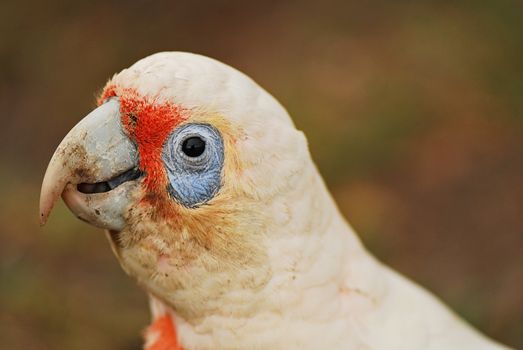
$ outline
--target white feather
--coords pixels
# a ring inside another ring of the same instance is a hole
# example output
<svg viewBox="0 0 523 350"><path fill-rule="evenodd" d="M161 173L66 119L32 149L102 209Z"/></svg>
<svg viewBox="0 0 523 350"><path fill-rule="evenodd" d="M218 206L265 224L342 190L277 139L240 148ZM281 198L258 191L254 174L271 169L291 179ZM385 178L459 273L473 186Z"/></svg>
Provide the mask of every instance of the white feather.
<svg viewBox="0 0 523 350"><path fill-rule="evenodd" d="M241 160L245 167L242 181L248 186L253 197L263 203L263 208L271 219L264 223L264 232L260 236L260 245L267 247L271 277L261 290L232 290L211 300L199 300L195 294L193 302L215 305L221 312L204 314L196 319L183 319L173 312L182 344L187 349L269 349L428 350L490 350L506 348L491 341L464 323L428 292L379 263L366 251L353 231L340 214L311 160L303 134L296 131L286 111L274 98L243 74L228 66L206 57L187 53L172 52L156 54L142 60L114 77L112 82L138 90L142 94L170 101L195 111L211 110L227 117L234 126L243 130L246 136L237 147L242 147ZM166 311L154 302L152 310L154 315ZM240 276L214 276L208 278L236 278ZM236 311L243 304L247 305L241 313ZM272 147L281 151L271 154Z"/></svg>

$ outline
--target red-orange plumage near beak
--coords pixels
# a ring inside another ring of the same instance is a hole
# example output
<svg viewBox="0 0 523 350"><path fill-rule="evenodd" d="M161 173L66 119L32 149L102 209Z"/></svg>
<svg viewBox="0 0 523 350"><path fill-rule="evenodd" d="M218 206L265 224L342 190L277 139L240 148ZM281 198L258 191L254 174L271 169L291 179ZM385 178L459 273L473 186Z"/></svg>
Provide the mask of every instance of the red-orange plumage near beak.
<svg viewBox="0 0 523 350"><path fill-rule="evenodd" d="M97 107L70 131L55 151L43 180L40 202L40 220L44 225L59 196L78 218L106 230L110 245L123 269L150 295L153 324L146 330L145 350L261 349L478 350L508 349L485 337L457 317L430 293L379 263L364 247L338 210L312 160L303 133L297 130L285 109L268 93L242 73L210 58L183 52L166 52L149 56L117 74L108 82Z"/></svg>

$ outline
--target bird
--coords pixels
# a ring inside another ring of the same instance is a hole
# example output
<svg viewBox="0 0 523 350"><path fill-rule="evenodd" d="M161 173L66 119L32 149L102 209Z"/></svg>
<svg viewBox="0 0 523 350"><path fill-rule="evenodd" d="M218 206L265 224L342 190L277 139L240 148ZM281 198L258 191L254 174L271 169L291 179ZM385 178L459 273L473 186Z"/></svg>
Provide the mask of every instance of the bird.
<svg viewBox="0 0 523 350"><path fill-rule="evenodd" d="M76 217L105 231L111 248L124 271L149 295L152 321L145 331L144 350L265 349L430 350L499 350L508 348L480 333L445 306L437 297L383 264L366 249L333 200L310 154L306 136L297 129L285 108L271 95L245 74L212 58L185 52L160 52L144 58L110 78L100 94L96 108L74 126L59 144L50 161L43 180L40 199L40 223L45 224L55 203L61 198Z"/></svg>

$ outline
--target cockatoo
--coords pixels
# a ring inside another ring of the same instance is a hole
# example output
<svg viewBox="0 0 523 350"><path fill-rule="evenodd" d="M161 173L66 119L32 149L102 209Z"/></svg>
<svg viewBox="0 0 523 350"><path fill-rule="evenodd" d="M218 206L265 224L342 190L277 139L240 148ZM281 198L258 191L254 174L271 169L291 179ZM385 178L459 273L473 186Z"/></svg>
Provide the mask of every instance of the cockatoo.
<svg viewBox="0 0 523 350"><path fill-rule="evenodd" d="M67 134L53 155L43 180L40 203L40 220L45 223L59 196L79 219L106 230L110 245L122 267L149 294L153 321L145 336L145 350L183 349L187 350L220 349L473 350L507 349L482 335L457 317L428 292L380 263L367 251L338 210L311 158L304 134L296 129L286 110L269 94L244 74L211 58L183 52L163 52L143 59L112 77L99 97L98 106Z"/></svg>

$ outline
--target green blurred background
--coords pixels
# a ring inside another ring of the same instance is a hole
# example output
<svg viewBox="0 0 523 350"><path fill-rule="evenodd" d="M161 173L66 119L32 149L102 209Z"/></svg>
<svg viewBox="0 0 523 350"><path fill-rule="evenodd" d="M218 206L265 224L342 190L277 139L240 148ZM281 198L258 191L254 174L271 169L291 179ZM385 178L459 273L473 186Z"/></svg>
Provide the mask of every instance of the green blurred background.
<svg viewBox="0 0 523 350"><path fill-rule="evenodd" d="M37 226L39 186L50 156L66 132L94 106L95 95L112 74L153 52L168 50L192 51L215 57L249 74L287 107L298 127L308 134L311 151L338 203L369 249L385 262L436 293L457 312L488 335L520 349L523 344L523 2L506 0L464 1L275 1L82 1L30 1L23 3L9 0L0 2L0 191L2 198L0 216L0 340L2 349L140 349L140 332L148 322L147 297L122 273L100 231L76 220L61 203L45 228Z"/></svg>

